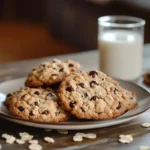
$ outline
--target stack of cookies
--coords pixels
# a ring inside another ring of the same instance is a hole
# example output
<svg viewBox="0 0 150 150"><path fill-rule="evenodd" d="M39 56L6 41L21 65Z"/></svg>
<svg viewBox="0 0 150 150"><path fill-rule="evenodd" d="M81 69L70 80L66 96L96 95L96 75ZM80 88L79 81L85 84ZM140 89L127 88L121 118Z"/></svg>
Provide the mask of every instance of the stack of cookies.
<svg viewBox="0 0 150 150"><path fill-rule="evenodd" d="M62 61L55 59L53 61L41 63L38 67L32 69L27 78L25 82L26 88L8 94L6 99L4 103L8 109L11 114L25 120L30 120L38 122L49 123L67 121L73 116L80 119L101 120L105 120L112 119L118 117L123 114L127 111L135 107L137 103L135 93L126 90L120 87L119 83L115 81L109 77L105 74L99 71L93 71L83 72L80 70L81 68L79 63L71 60Z"/></svg>

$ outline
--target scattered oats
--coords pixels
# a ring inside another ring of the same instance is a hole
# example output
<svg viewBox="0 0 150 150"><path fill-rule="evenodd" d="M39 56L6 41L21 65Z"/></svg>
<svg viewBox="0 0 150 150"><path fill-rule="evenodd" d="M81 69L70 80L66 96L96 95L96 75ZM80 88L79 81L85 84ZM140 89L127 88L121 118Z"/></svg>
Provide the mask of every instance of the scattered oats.
<svg viewBox="0 0 150 150"><path fill-rule="evenodd" d="M42 146L38 144L31 144L28 146L30 150L42 150Z"/></svg>
<svg viewBox="0 0 150 150"><path fill-rule="evenodd" d="M150 127L150 123L145 123L147 122L143 123L142 124L141 126L145 128L149 128Z"/></svg>
<svg viewBox="0 0 150 150"><path fill-rule="evenodd" d="M66 130L57 130L58 133L63 134L68 134L68 131Z"/></svg>
<svg viewBox="0 0 150 150"><path fill-rule="evenodd" d="M55 142L53 138L49 137L44 137L44 140L49 143L54 143Z"/></svg>
<svg viewBox="0 0 150 150"><path fill-rule="evenodd" d="M25 141L18 139L16 139L16 143L21 144L25 144Z"/></svg>
<svg viewBox="0 0 150 150"><path fill-rule="evenodd" d="M75 134L75 136L79 136L84 137L85 133L81 133L79 132Z"/></svg>
<svg viewBox="0 0 150 150"><path fill-rule="evenodd" d="M27 134L30 134L26 132L20 132L19 135L21 137Z"/></svg>
<svg viewBox="0 0 150 150"><path fill-rule="evenodd" d="M2 145L0 143L0 149L2 149Z"/></svg>
<svg viewBox="0 0 150 150"><path fill-rule="evenodd" d="M123 143L127 143L126 140L123 139L119 139L119 142Z"/></svg>
<svg viewBox="0 0 150 150"><path fill-rule="evenodd" d="M122 143L129 143L133 141L133 139L132 135L120 135L119 137L120 139L118 140Z"/></svg>
<svg viewBox="0 0 150 150"><path fill-rule="evenodd" d="M90 133L86 134L84 134L83 137L86 138L91 139L95 139L96 138L96 134Z"/></svg>
<svg viewBox="0 0 150 150"><path fill-rule="evenodd" d="M6 143L11 144L13 144L15 142L16 138L14 136L10 135L8 135L8 137L6 139Z"/></svg>
<svg viewBox="0 0 150 150"><path fill-rule="evenodd" d="M2 134L2 138L5 138L6 139L6 143L11 144L13 144L15 142L16 138L14 136L7 134Z"/></svg>
<svg viewBox="0 0 150 150"><path fill-rule="evenodd" d="M34 136L27 133L25 135L24 133L21 137L21 140L26 141L32 140Z"/></svg>
<svg viewBox="0 0 150 150"><path fill-rule="evenodd" d="M119 138L125 138L126 135L121 134L120 136L119 134Z"/></svg>
<svg viewBox="0 0 150 150"><path fill-rule="evenodd" d="M82 141L83 139L83 137L78 135L74 135L76 136L73 136L73 141L78 142Z"/></svg>
<svg viewBox="0 0 150 150"><path fill-rule="evenodd" d="M50 132L53 130L51 129L44 129L45 131Z"/></svg>
<svg viewBox="0 0 150 150"><path fill-rule="evenodd" d="M96 134L92 133L88 133L88 134L78 132L78 133L75 134L75 136L73 136L73 141L78 141L78 142L83 140L83 138L94 139L96 138Z"/></svg>
<svg viewBox="0 0 150 150"><path fill-rule="evenodd" d="M19 134L21 138L21 140L25 141L32 140L33 139L33 135L28 134L30 133L24 132L23 132L19 133Z"/></svg>
<svg viewBox="0 0 150 150"><path fill-rule="evenodd" d="M29 143L32 144L38 144L38 140L29 140Z"/></svg>
<svg viewBox="0 0 150 150"><path fill-rule="evenodd" d="M2 138L8 139L6 138L10 135L8 134L4 133L6 134L2 134Z"/></svg>
<svg viewBox="0 0 150 150"><path fill-rule="evenodd" d="M139 150L150 150L150 147L148 146L141 146L140 145Z"/></svg>

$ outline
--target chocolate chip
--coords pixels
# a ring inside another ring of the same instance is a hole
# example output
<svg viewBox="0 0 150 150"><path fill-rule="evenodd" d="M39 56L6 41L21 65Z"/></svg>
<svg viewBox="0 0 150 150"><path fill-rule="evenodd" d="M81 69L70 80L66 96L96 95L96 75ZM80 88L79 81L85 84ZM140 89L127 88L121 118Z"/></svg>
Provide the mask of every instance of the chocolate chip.
<svg viewBox="0 0 150 150"><path fill-rule="evenodd" d="M115 95L119 92L117 88L115 86L114 93Z"/></svg>
<svg viewBox="0 0 150 150"><path fill-rule="evenodd" d="M99 84L95 81L91 81L90 84L91 87L95 87L93 86L97 85Z"/></svg>
<svg viewBox="0 0 150 150"><path fill-rule="evenodd" d="M62 68L58 71L60 72L64 72L64 68Z"/></svg>
<svg viewBox="0 0 150 150"><path fill-rule="evenodd" d="M18 108L21 112L24 111L24 108L21 106L18 107Z"/></svg>
<svg viewBox="0 0 150 150"><path fill-rule="evenodd" d="M58 103L57 103L59 107L61 106L61 102L59 100Z"/></svg>
<svg viewBox="0 0 150 150"><path fill-rule="evenodd" d="M58 76L58 74L53 74L50 76Z"/></svg>
<svg viewBox="0 0 150 150"><path fill-rule="evenodd" d="M42 64L42 68L41 71L46 71L46 65L44 64Z"/></svg>
<svg viewBox="0 0 150 150"><path fill-rule="evenodd" d="M8 97L12 96L12 94L8 93L7 96Z"/></svg>
<svg viewBox="0 0 150 150"><path fill-rule="evenodd" d="M71 92L75 90L71 87L73 86L70 86L66 88L66 91Z"/></svg>
<svg viewBox="0 0 150 150"><path fill-rule="evenodd" d="M81 108L82 112L84 112L86 111L82 108L84 107L80 107L80 110Z"/></svg>
<svg viewBox="0 0 150 150"><path fill-rule="evenodd" d="M82 93L84 94L80 96L83 98L89 97L88 96L88 94L86 93Z"/></svg>
<svg viewBox="0 0 150 150"><path fill-rule="evenodd" d="M26 98L24 97L28 94L25 94L20 98L24 99L22 98Z"/></svg>
<svg viewBox="0 0 150 150"><path fill-rule="evenodd" d="M47 115L50 113L48 112L50 111L46 110L41 113Z"/></svg>
<svg viewBox="0 0 150 150"><path fill-rule="evenodd" d="M88 95L87 93L84 93L84 96L85 98L89 96Z"/></svg>
<svg viewBox="0 0 150 150"><path fill-rule="evenodd" d="M117 105L116 109L120 109L122 106L121 102L119 102L118 107Z"/></svg>
<svg viewBox="0 0 150 150"><path fill-rule="evenodd" d="M69 67L74 67L74 65L72 64L68 64Z"/></svg>
<svg viewBox="0 0 150 150"><path fill-rule="evenodd" d="M92 76L93 78L97 75L99 74L95 71L90 71L89 74L89 76Z"/></svg>
<svg viewBox="0 0 150 150"><path fill-rule="evenodd" d="M84 83L78 83L80 84L76 84L78 85L83 88L84 88Z"/></svg>
<svg viewBox="0 0 150 150"><path fill-rule="evenodd" d="M43 65L41 66L45 68L47 66L45 64L41 64Z"/></svg>
<svg viewBox="0 0 150 150"><path fill-rule="evenodd" d="M119 92L117 88L115 87L111 87L111 89L110 90L114 92L115 95Z"/></svg>
<svg viewBox="0 0 150 150"><path fill-rule="evenodd" d="M35 107L36 106L39 106L38 102L34 102Z"/></svg>
<svg viewBox="0 0 150 150"><path fill-rule="evenodd" d="M55 112L55 114L57 117L60 113L61 112Z"/></svg>
<svg viewBox="0 0 150 150"><path fill-rule="evenodd" d="M70 106L71 108L76 107L74 106L78 103L76 101L72 101L70 102Z"/></svg>
<svg viewBox="0 0 150 150"><path fill-rule="evenodd" d="M100 79L103 81L106 79L104 78Z"/></svg>
<svg viewBox="0 0 150 150"><path fill-rule="evenodd" d="M103 114L101 113L103 112L98 112L99 115Z"/></svg>
<svg viewBox="0 0 150 150"><path fill-rule="evenodd" d="M131 100L136 101L136 98L132 97L130 97Z"/></svg>
<svg viewBox="0 0 150 150"><path fill-rule="evenodd" d="M89 100L94 101L97 99L99 99L99 97L98 96L94 96Z"/></svg>
<svg viewBox="0 0 150 150"><path fill-rule="evenodd" d="M35 91L34 93L35 95L39 95L41 94L37 91Z"/></svg>
<svg viewBox="0 0 150 150"><path fill-rule="evenodd" d="M30 116L34 116L33 112L31 110L29 114Z"/></svg>
<svg viewBox="0 0 150 150"><path fill-rule="evenodd" d="M37 68L33 68L32 71L35 71L36 69Z"/></svg>
<svg viewBox="0 0 150 150"><path fill-rule="evenodd" d="M53 59L52 63L56 63L55 59L54 61Z"/></svg>

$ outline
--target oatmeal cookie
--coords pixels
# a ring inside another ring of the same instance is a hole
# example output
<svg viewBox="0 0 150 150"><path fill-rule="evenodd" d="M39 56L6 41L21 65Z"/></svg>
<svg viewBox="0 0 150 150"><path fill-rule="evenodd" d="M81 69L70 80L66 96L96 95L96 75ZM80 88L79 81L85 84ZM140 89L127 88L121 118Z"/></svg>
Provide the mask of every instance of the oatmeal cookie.
<svg viewBox="0 0 150 150"><path fill-rule="evenodd" d="M25 86L30 87L37 87L48 86L57 83L61 82L64 78L70 74L70 73L79 71L80 69L80 64L74 61L70 60L63 61L63 62L57 59L54 59L53 61L41 63L38 67L34 68L33 68L31 73L29 73L28 77L25 82Z"/></svg>
<svg viewBox="0 0 150 150"><path fill-rule="evenodd" d="M8 108L11 114L12 114L18 117L26 120L30 120L40 122L48 123L65 121L68 120L69 116L67 112L63 109L62 109L60 101L59 101L57 96L53 93L51 89L33 88L25 88L12 93L8 94L5 102L4 103Z"/></svg>
<svg viewBox="0 0 150 150"><path fill-rule="evenodd" d="M70 74L60 85L58 92L58 95L62 103L62 105L66 110L70 112L78 118L83 119L103 120L115 118L121 115L126 112L128 104L128 101L123 97L124 93L124 90L120 87L118 83L111 78L109 77L105 74L99 71L88 71L90 72L74 73Z"/></svg>

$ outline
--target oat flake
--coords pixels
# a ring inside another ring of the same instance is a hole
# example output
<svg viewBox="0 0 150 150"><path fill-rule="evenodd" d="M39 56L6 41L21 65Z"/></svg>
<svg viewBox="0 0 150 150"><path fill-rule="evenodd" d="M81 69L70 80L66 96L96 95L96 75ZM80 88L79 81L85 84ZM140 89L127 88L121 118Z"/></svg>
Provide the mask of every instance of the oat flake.
<svg viewBox="0 0 150 150"><path fill-rule="evenodd" d="M18 139L16 139L16 143L21 144L25 144L25 141Z"/></svg>
<svg viewBox="0 0 150 150"><path fill-rule="evenodd" d="M95 139L96 138L96 134L90 133L86 134L84 134L83 137L86 138L91 139Z"/></svg>
<svg viewBox="0 0 150 150"><path fill-rule="evenodd" d="M83 140L82 136L77 135L79 136L76 135L74 136L73 137L73 141L78 142L79 142Z"/></svg>
<svg viewBox="0 0 150 150"><path fill-rule="evenodd" d="M57 130L58 133L63 134L68 134L68 131L66 130Z"/></svg>
<svg viewBox="0 0 150 150"><path fill-rule="evenodd" d="M44 137L44 140L49 143L54 143L55 142L53 138L49 137Z"/></svg>
<svg viewBox="0 0 150 150"><path fill-rule="evenodd" d="M38 140L29 140L29 143L32 144L38 144Z"/></svg>
<svg viewBox="0 0 150 150"><path fill-rule="evenodd" d="M130 143L134 140L133 139L132 135L120 135L119 137L119 141L122 143Z"/></svg>
<svg viewBox="0 0 150 150"><path fill-rule="evenodd" d="M42 146L38 144L31 144L28 146L30 150L42 150Z"/></svg>
<svg viewBox="0 0 150 150"><path fill-rule="evenodd" d="M142 124L141 126L145 128L149 128L150 127L150 123L145 123L147 122L143 123Z"/></svg>

